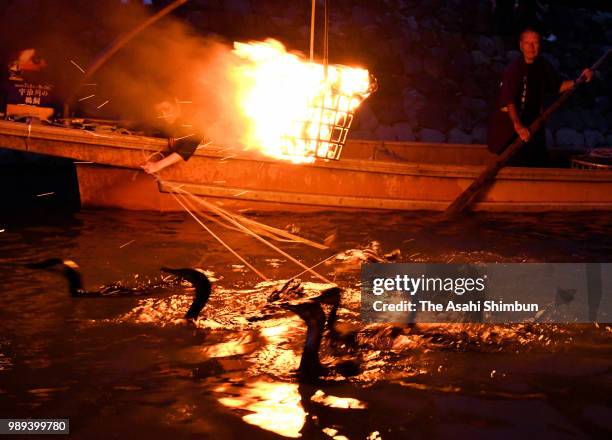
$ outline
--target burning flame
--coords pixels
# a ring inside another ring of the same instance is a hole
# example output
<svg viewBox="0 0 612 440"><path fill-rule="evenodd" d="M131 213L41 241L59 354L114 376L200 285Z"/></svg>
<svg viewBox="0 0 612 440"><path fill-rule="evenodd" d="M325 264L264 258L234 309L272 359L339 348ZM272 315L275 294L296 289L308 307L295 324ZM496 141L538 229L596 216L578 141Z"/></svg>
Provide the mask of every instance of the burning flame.
<svg viewBox="0 0 612 440"><path fill-rule="evenodd" d="M235 43L233 52L241 61L233 71L232 76L237 85L238 106L247 124L242 141L247 148L256 148L265 155L298 163L312 163L317 158L338 159L347 136L355 109L373 91L368 70L329 64L327 68L321 64L310 62L293 53L288 53L280 42L269 39L263 42Z"/></svg>

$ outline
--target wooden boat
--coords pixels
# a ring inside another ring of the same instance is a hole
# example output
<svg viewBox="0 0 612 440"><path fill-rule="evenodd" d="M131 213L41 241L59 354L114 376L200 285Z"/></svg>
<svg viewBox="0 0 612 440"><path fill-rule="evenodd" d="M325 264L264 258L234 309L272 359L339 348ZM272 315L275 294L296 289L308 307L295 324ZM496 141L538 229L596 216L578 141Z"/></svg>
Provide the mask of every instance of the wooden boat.
<svg viewBox="0 0 612 440"><path fill-rule="evenodd" d="M206 198L231 209L314 211L343 209L358 210L442 210L474 180L491 156L485 146L348 140L341 160L298 165L265 157L253 152L228 153L227 148L211 145L199 149L189 161L175 165L161 172L159 181L141 171L139 167L149 155L164 148L166 141L162 139L39 125L0 121L0 148L30 152L75 159L82 205L140 210L182 210L170 193L179 189ZM519 212L612 210L612 171L592 169L529 168L506 168L501 171L496 181L474 206L476 210Z"/></svg>

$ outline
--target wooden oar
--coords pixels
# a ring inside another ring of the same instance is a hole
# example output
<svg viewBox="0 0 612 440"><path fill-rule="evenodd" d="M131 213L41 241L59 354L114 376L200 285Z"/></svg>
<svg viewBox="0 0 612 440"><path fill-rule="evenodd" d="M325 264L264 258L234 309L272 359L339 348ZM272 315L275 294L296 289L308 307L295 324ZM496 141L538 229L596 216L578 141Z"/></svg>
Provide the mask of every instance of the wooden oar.
<svg viewBox="0 0 612 440"><path fill-rule="evenodd" d="M523 146L524 142L519 137L507 147L502 154L492 161L470 186L459 195L449 206L443 214L444 217L449 218L459 214L473 203L477 195L491 183L497 175L500 169L504 167L508 162ZM575 82L574 86L565 92L536 119L529 127L529 132L533 134L541 128L543 124L558 108L562 106L565 102L586 79L581 75ZM590 69L595 71L612 51L610 48Z"/></svg>

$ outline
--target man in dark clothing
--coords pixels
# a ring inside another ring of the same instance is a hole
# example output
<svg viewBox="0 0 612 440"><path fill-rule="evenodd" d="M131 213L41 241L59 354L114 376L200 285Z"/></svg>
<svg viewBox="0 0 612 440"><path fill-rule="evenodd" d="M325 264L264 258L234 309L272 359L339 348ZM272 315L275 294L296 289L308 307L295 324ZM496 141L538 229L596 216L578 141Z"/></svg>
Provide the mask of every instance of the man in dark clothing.
<svg viewBox="0 0 612 440"><path fill-rule="evenodd" d="M506 69L503 75L499 93L498 104L491 118L488 136L488 147L493 152L499 154L519 136L526 143L511 161L511 165L520 166L545 166L547 161L545 126L535 133L530 133L527 127L537 119L542 112L545 96L565 92L574 86L574 80L561 81L551 64L540 56L540 34L529 27L520 34L520 48L522 56L514 60ZM587 82L591 80L592 74L591 69L584 69L583 74Z"/></svg>
<svg viewBox="0 0 612 440"><path fill-rule="evenodd" d="M176 102L164 101L155 105L155 109L158 114L158 118L162 119L165 124L164 131L169 137L168 148L158 153L161 159L155 161L150 158L142 167L145 172L152 174L161 170L182 160L187 161L194 153L204 138L192 125L187 123L179 104Z"/></svg>

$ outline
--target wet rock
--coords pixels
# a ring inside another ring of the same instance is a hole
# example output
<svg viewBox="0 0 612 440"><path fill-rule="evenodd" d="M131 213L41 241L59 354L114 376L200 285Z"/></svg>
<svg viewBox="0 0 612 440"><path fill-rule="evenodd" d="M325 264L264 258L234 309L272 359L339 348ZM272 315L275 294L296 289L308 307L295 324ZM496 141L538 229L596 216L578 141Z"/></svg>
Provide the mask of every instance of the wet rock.
<svg viewBox="0 0 612 440"><path fill-rule="evenodd" d="M460 101L461 106L469 111L473 113L479 114L486 111L487 107L486 102L482 99L466 97L462 97Z"/></svg>
<svg viewBox="0 0 612 440"><path fill-rule="evenodd" d="M364 26L368 25L372 23L372 15L368 8L363 6L354 6L352 9L351 18L352 22L356 25L360 26Z"/></svg>
<svg viewBox="0 0 612 440"><path fill-rule="evenodd" d="M408 16L410 17L405 17L402 19L402 23L409 29L415 31L419 29L418 23L415 17L413 16Z"/></svg>
<svg viewBox="0 0 612 440"><path fill-rule="evenodd" d="M442 65L441 58L436 57L434 58L426 58L423 64L423 68L425 72L429 73L433 78L440 79L444 74Z"/></svg>
<svg viewBox="0 0 612 440"><path fill-rule="evenodd" d="M406 88L402 93L404 110L406 114L411 114L409 113L415 110L418 111L424 107L426 101L424 96L420 92L415 89L410 88Z"/></svg>
<svg viewBox="0 0 612 440"><path fill-rule="evenodd" d="M591 110L587 112L583 112L583 117L586 127L592 129L604 132L608 130L609 126L608 122L605 117L602 113L596 110Z"/></svg>
<svg viewBox="0 0 612 440"><path fill-rule="evenodd" d="M473 50L471 53L473 61L475 65L486 65L490 64L490 57L489 57L480 51L478 50Z"/></svg>
<svg viewBox="0 0 612 440"><path fill-rule="evenodd" d="M495 52L496 56L502 57L506 54L505 47L502 37L496 36L492 38L495 45Z"/></svg>
<svg viewBox="0 0 612 440"><path fill-rule="evenodd" d="M243 15L247 15L251 13L252 9L251 8L250 0L224 0L223 5L226 10L238 13Z"/></svg>
<svg viewBox="0 0 612 440"><path fill-rule="evenodd" d="M422 72L423 68L423 63L422 59L414 56L407 52L403 52L400 56L401 64L405 73L410 74L419 73L417 72Z"/></svg>
<svg viewBox="0 0 612 440"><path fill-rule="evenodd" d="M566 148L581 149L585 147L585 142L584 135L571 128L562 128L555 133L555 140L558 147Z"/></svg>
<svg viewBox="0 0 612 440"><path fill-rule="evenodd" d="M419 32L414 30L408 29L402 29L401 32L402 37L405 44L409 45L413 45L420 42L421 37Z"/></svg>
<svg viewBox="0 0 612 440"><path fill-rule="evenodd" d="M472 130L475 121L470 112L463 106L461 106L455 111L451 113L450 117L450 121L456 125L460 129L466 132Z"/></svg>
<svg viewBox="0 0 612 440"><path fill-rule="evenodd" d="M486 36L483 35L479 37L478 42L478 47L481 52L487 56L490 57L494 56L496 51L496 46L494 41L490 38Z"/></svg>
<svg viewBox="0 0 612 440"><path fill-rule="evenodd" d="M396 140L396 134L394 129L390 126L384 125L380 125L374 132L376 139L381 140Z"/></svg>
<svg viewBox="0 0 612 440"><path fill-rule="evenodd" d="M458 56L454 58L451 62L456 68L456 72L469 72L474 64L472 57L469 53L465 52L461 52Z"/></svg>
<svg viewBox="0 0 612 440"><path fill-rule="evenodd" d="M392 126L395 123L405 120L405 117L402 100L396 99L400 97L388 97L384 99L378 99L375 106L374 100L371 104L380 124Z"/></svg>
<svg viewBox="0 0 612 440"><path fill-rule="evenodd" d="M375 134L373 132L365 130L354 130L356 131L351 130L349 133L349 139L360 140L376 140L377 138Z"/></svg>
<svg viewBox="0 0 612 440"><path fill-rule="evenodd" d="M423 128L419 134L419 140L423 142L439 143L443 143L446 139L445 135L441 132L437 130L427 128Z"/></svg>
<svg viewBox="0 0 612 440"><path fill-rule="evenodd" d="M589 149L605 146L605 139L602 133L598 131L592 130L586 130L584 134L586 145Z"/></svg>
<svg viewBox="0 0 612 440"><path fill-rule="evenodd" d="M610 98L606 96L597 96L595 99L595 106L598 111L603 113L604 112L610 109L611 105Z"/></svg>
<svg viewBox="0 0 612 440"><path fill-rule="evenodd" d="M472 137L468 134L458 128L454 127L450 132L448 138L448 143L461 144L468 144L472 143Z"/></svg>
<svg viewBox="0 0 612 440"><path fill-rule="evenodd" d="M422 109L425 104L425 98L420 93L415 90L410 89L406 89L403 93L403 101L402 101L404 112L408 121L416 122L418 112Z"/></svg>
<svg viewBox="0 0 612 440"><path fill-rule="evenodd" d="M378 118L371 109L366 100L359 108L355 116L353 123L353 127L358 130L371 131L375 129L379 124Z"/></svg>
<svg viewBox="0 0 612 440"><path fill-rule="evenodd" d="M392 127L394 131L397 140L406 141L412 141L417 140L413 132L411 125L407 122L400 122L393 125Z"/></svg>
<svg viewBox="0 0 612 440"><path fill-rule="evenodd" d="M466 77L462 85L462 91L464 95L474 97L482 97L484 93L482 84L477 81L471 77ZM490 93L489 90L495 90L493 89L488 89L486 94Z"/></svg>
<svg viewBox="0 0 612 440"><path fill-rule="evenodd" d="M281 16L273 16L272 18L271 16L271 21L280 28L287 28L292 24L292 20L289 18Z"/></svg>
<svg viewBox="0 0 612 440"><path fill-rule="evenodd" d="M517 58L521 56L521 54L519 51L515 50L511 50L506 52L506 59L509 63L510 62Z"/></svg>
<svg viewBox="0 0 612 440"><path fill-rule="evenodd" d="M556 57L549 53L545 53L541 55L553 66L556 71L559 71L560 67L560 63L558 59Z"/></svg>
<svg viewBox="0 0 612 440"><path fill-rule="evenodd" d="M494 72L496 79L499 78L498 82L502 80L501 79L502 75L506 68L506 64L500 62L496 62L491 65L491 67L493 72Z"/></svg>
<svg viewBox="0 0 612 440"><path fill-rule="evenodd" d="M487 128L485 124L478 124L474 129L471 134L472 140L473 143L482 144L486 144L487 140Z"/></svg>
<svg viewBox="0 0 612 440"><path fill-rule="evenodd" d="M444 110L444 106L436 104L430 101L426 107L416 114L419 126L422 127L430 128L444 132L449 128L449 122L447 113Z"/></svg>
<svg viewBox="0 0 612 440"><path fill-rule="evenodd" d="M554 138L552 130L548 129L546 129L545 132L546 142L546 146L549 146L547 147L552 148L554 144Z"/></svg>
<svg viewBox="0 0 612 440"><path fill-rule="evenodd" d="M434 17L429 16L425 16L427 17L423 17L420 21L419 24L422 29L431 30L437 30L441 28L442 27L440 22Z"/></svg>
<svg viewBox="0 0 612 440"><path fill-rule="evenodd" d="M576 130L582 130L585 128L584 117L584 113L580 110L567 110L561 114L561 120L562 124L561 128L573 128Z"/></svg>
<svg viewBox="0 0 612 440"><path fill-rule="evenodd" d="M426 30L421 32L421 41L425 47L429 48L433 47L438 46L439 42L436 32L430 30Z"/></svg>

